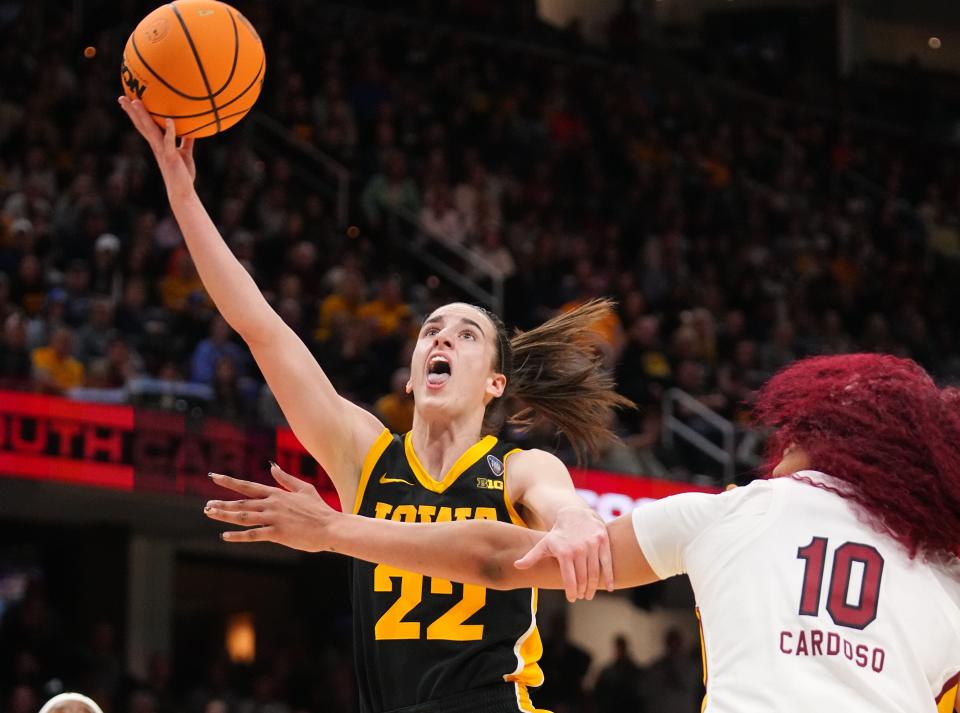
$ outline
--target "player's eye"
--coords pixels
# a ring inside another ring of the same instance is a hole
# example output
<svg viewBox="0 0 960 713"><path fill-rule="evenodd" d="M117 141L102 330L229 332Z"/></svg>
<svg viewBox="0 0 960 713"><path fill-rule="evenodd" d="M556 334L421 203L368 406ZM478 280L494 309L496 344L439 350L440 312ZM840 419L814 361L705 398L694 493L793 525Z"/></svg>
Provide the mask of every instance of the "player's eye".
<svg viewBox="0 0 960 713"><path fill-rule="evenodd" d="M468 330L464 330L465 331L461 332L461 335L459 336L468 338L472 340L476 340L476 336L472 331Z"/></svg>

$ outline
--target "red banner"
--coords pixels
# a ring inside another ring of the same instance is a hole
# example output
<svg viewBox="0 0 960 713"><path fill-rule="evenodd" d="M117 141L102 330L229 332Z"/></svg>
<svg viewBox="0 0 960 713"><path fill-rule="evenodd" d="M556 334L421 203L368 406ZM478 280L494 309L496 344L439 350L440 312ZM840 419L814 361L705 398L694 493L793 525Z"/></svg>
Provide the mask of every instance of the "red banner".
<svg viewBox="0 0 960 713"><path fill-rule="evenodd" d="M130 491L158 492L213 497L224 493L210 482L207 472L218 472L270 483L267 461L274 458L283 469L314 484L327 501L339 508L339 500L330 480L289 429L267 430L243 427L211 418L194 418L175 413L142 408L88 403L26 393L0 391L0 478L30 479ZM593 471L573 469L572 476L580 494L607 520L631 510L636 503L690 490L710 490L686 484Z"/></svg>
<svg viewBox="0 0 960 713"><path fill-rule="evenodd" d="M571 475L578 492L604 519L608 521L630 512L638 505L650 500L658 499L683 492L718 492L718 489L685 483L584 469L571 469Z"/></svg>

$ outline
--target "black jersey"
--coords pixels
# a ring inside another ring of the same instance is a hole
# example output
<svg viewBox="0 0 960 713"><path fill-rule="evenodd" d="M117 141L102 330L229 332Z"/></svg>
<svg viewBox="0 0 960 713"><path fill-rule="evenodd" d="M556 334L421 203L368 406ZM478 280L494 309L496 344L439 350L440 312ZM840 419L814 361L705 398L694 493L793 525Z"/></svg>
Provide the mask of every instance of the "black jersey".
<svg viewBox="0 0 960 713"><path fill-rule="evenodd" d="M423 576L384 565L355 561L353 587L355 655L362 713L379 713L429 702L496 684L515 686L519 710L533 710L525 687L541 685L544 677L538 663L543 650L536 624L537 590L498 591ZM524 524L506 495L507 461L517 449L489 435L472 446L456 462L441 482L430 478L413 449L410 433L403 437L384 431L373 445L364 462L354 512L364 516L411 522L437 522L468 519L487 519Z"/></svg>

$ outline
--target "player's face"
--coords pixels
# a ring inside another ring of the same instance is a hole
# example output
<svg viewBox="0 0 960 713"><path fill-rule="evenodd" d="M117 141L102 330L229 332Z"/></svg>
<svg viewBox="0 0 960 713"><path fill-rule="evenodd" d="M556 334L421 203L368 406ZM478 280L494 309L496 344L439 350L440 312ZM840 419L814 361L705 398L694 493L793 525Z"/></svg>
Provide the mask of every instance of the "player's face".
<svg viewBox="0 0 960 713"><path fill-rule="evenodd" d="M780 461L772 472L772 477L778 477L792 474L802 470L807 470L811 468L810 458L803 449L797 445L792 443L784 450Z"/></svg>
<svg viewBox="0 0 960 713"><path fill-rule="evenodd" d="M496 354L496 328L485 315L474 307L461 303L452 303L436 309L422 325L412 359L409 387L414 395L418 411L439 409L447 416L475 409L483 409L490 400L501 395L506 384L505 376L495 372L493 365Z"/></svg>

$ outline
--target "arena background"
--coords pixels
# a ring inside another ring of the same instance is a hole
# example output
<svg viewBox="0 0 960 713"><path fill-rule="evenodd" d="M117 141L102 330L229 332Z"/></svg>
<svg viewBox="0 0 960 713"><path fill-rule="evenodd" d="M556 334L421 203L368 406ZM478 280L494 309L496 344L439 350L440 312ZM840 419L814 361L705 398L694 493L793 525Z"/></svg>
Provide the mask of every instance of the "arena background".
<svg viewBox="0 0 960 713"><path fill-rule="evenodd" d="M746 482L755 477L765 435L749 428L749 403L759 383L802 355L865 350L911 355L945 383L960 379L960 162L960 6L945 2L754 0L369 2L237 2L265 40L269 71L255 112L227 134L198 143L199 190L224 236L287 322L301 334L340 389L402 431L411 407L394 387L409 356L410 328L435 305L453 297L487 304L521 328L596 295L612 295L619 303L617 319L598 326L608 365L639 410L620 417L621 444L573 471L577 487L608 518L644 498ZM267 547L226 548L201 512L211 470L264 480L269 457L330 493L328 482L292 436L244 347L212 311L185 252L149 151L115 105L123 43L151 2L0 2L0 711L31 713L64 687L92 695L111 711L354 711L346 560ZM541 599L547 684L535 702L556 711L630 710L670 713L699 710L699 646L688 585L676 580L635 593L608 595L569 608L555 593ZM565 444L548 432L509 436L554 451L576 466ZM631 656L608 668L621 633Z"/></svg>

